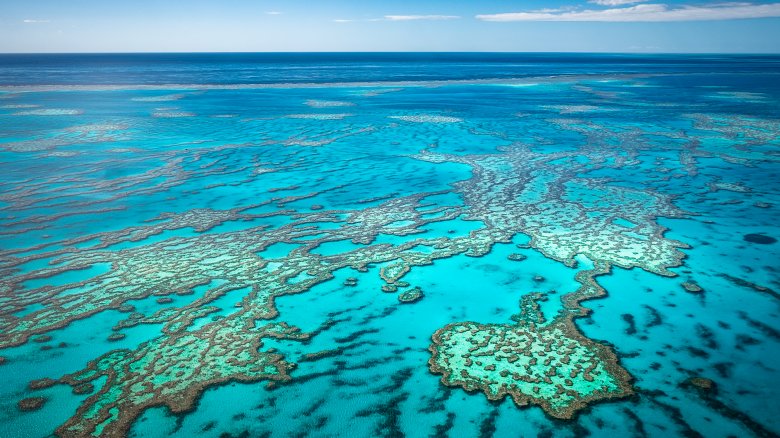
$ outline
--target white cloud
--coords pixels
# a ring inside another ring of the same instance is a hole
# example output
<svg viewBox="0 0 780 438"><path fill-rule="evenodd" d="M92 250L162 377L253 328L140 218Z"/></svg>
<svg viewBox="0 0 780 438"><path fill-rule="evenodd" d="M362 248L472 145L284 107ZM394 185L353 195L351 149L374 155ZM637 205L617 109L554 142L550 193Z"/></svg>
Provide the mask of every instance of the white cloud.
<svg viewBox="0 0 780 438"><path fill-rule="evenodd" d="M266 14L269 15L281 15L284 13L277 11L267 11Z"/></svg>
<svg viewBox="0 0 780 438"><path fill-rule="evenodd" d="M650 0L589 0L589 3L605 6L618 6L630 4L639 3L645 2Z"/></svg>
<svg viewBox="0 0 780 438"><path fill-rule="evenodd" d="M388 21L405 21L428 20L432 20L436 21L445 20L452 20L462 18L458 16L446 15L387 15L381 20Z"/></svg>
<svg viewBox="0 0 780 438"><path fill-rule="evenodd" d="M477 19L485 21L505 22L520 21L568 21L591 22L659 22L682 21L704 21L780 17L780 3L763 4L741 3L721 3L709 5L672 7L664 4L645 4L629 7L598 10L583 10L560 12L536 11L482 15L476 15Z"/></svg>
<svg viewBox="0 0 780 438"><path fill-rule="evenodd" d="M24 22L23 23L31 24L46 23L50 23L50 20L38 20L30 19L26 19L22 21Z"/></svg>
<svg viewBox="0 0 780 438"><path fill-rule="evenodd" d="M362 21L374 22L387 21L395 22L410 21L439 21L460 19L460 16L444 15L386 15L380 18L373 18L360 20L356 19L335 19L332 21L339 23L344 23Z"/></svg>

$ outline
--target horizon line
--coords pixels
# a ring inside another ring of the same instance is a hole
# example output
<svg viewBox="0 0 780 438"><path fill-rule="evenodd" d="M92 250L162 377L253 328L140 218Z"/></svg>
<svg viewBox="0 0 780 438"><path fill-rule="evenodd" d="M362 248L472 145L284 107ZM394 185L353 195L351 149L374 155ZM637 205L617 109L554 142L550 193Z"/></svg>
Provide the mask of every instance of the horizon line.
<svg viewBox="0 0 780 438"><path fill-rule="evenodd" d="M59 52L0 52L0 56L9 55L132 55L155 54L572 54L585 55L590 54L597 55L601 54L606 55L780 55L780 51L756 51L734 52L703 51L693 52L645 51L429 51L425 50L415 51L388 51L381 51L115 51Z"/></svg>

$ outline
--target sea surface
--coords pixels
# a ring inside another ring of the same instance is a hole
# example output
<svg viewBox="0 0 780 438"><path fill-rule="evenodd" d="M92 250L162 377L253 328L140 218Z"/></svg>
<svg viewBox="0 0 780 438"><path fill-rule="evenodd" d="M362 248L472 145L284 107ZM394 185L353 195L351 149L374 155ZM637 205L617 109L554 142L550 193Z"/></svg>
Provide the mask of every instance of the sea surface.
<svg viewBox="0 0 780 438"><path fill-rule="evenodd" d="M0 55L0 436L265 437L505 437L646 436L763 437L780 435L780 68L779 56L727 55L464 54L235 54Z"/></svg>

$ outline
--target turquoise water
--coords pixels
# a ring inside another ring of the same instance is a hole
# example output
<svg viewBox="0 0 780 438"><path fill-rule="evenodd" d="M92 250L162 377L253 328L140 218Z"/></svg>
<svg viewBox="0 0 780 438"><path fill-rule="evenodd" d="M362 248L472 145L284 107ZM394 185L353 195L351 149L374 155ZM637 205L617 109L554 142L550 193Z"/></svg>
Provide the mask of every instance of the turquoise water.
<svg viewBox="0 0 780 438"><path fill-rule="evenodd" d="M780 71L777 57L690 57L575 55L248 55L121 55L56 57L0 56L0 420L0 437L91 436L586 436L773 436L780 433L777 401L779 378L780 206Z"/></svg>

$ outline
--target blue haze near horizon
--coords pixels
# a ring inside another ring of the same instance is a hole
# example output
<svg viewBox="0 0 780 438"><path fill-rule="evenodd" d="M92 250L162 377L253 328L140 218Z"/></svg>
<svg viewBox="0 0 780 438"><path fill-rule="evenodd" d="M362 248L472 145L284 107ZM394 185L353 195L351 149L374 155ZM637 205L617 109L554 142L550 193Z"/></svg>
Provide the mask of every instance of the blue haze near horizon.
<svg viewBox="0 0 780 438"><path fill-rule="evenodd" d="M157 54L0 54L0 83L7 85L139 85L192 84L207 85L338 83L365 82L499 80L558 75L704 74L735 73L772 76L780 73L780 55L684 55L515 53L176 53Z"/></svg>

